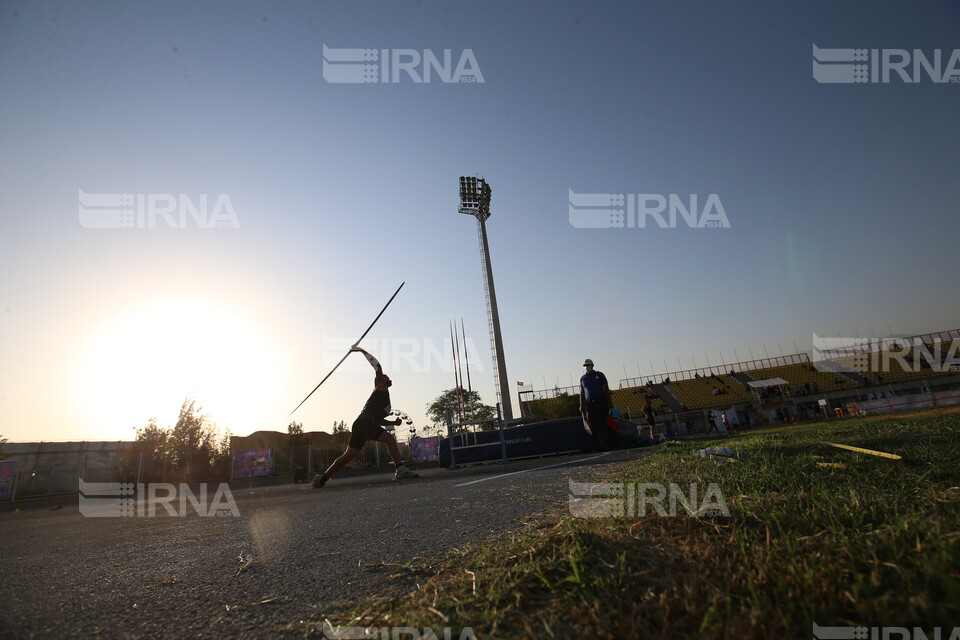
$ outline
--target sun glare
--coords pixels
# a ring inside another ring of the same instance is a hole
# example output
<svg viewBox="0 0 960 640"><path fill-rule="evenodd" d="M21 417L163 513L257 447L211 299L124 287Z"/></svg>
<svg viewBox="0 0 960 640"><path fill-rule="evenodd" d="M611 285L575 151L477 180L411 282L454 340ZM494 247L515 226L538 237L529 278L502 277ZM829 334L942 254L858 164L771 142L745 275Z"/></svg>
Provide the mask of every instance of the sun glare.
<svg viewBox="0 0 960 640"><path fill-rule="evenodd" d="M133 427L141 427L154 416L162 427L174 425L182 401L190 394L219 426L240 435L264 426L257 423L271 417L272 407L263 406L263 399L271 396L277 377L280 360L270 346L265 332L247 317L224 306L201 300L172 300L131 310L93 336L78 368L80 382L77 387L86 421L93 432L111 432L119 439L133 438Z"/></svg>

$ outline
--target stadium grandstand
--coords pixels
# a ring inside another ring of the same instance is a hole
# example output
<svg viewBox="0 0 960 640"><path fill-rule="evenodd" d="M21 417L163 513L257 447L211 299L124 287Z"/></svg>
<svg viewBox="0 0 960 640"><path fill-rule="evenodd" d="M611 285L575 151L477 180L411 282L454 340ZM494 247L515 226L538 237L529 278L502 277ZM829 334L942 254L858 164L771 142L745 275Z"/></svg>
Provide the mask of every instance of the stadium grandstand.
<svg viewBox="0 0 960 640"><path fill-rule="evenodd" d="M634 421L641 420L646 399L650 398L658 423L666 426L668 433L704 430L708 423L708 413L726 413L732 424L740 427L788 423L839 416L960 402L960 334L958 330L894 338L868 339L814 338L814 359L802 353L621 379L618 388L612 390L613 405ZM520 392L520 406L524 417L536 418L534 408L540 410L562 397L579 395L579 386ZM576 411L576 403L566 402L566 411Z"/></svg>
<svg viewBox="0 0 960 640"><path fill-rule="evenodd" d="M618 389L612 390L614 406L621 409L622 412L631 417L639 417L643 415L643 408L648 397L650 398L652 407L656 413L661 414L666 412L666 406L662 400L651 391L641 387L639 388L635 387L627 389Z"/></svg>

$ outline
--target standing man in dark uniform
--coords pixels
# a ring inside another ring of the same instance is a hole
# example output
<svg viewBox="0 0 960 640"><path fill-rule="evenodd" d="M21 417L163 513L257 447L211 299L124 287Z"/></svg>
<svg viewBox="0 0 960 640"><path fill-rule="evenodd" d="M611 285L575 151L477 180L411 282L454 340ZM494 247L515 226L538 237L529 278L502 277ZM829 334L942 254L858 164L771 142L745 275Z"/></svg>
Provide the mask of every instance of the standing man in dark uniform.
<svg viewBox="0 0 960 640"><path fill-rule="evenodd" d="M606 426L607 416L612 405L611 395L605 375L601 372L594 370L594 364L592 360L586 359L583 364L586 371L580 380L580 410L591 433L594 450L600 450L600 431L605 431L613 442L610 444L615 444L616 434Z"/></svg>
<svg viewBox="0 0 960 640"><path fill-rule="evenodd" d="M380 363L370 354L361 348L355 346L350 350L363 353L375 371L375 388L365 405L360 415L352 425L351 434L346 451L331 464L324 474L315 476L312 485L314 489L322 488L329 479L356 457L367 440L376 440L386 444L395 465L395 479L417 478L418 474L410 470L403 464L397 442L394 436L382 427L387 426L396 426L401 424L401 419L385 420L391 412L389 389L392 385L391 379L383 373Z"/></svg>

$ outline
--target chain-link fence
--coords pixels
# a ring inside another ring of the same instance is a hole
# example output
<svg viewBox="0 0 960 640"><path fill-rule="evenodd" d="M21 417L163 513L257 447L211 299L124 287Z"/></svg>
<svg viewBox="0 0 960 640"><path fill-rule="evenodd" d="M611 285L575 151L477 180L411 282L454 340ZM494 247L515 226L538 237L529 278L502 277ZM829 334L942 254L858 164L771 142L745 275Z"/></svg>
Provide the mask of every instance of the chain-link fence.
<svg viewBox="0 0 960 640"><path fill-rule="evenodd" d="M5 452L13 466L11 482L10 499L17 499L74 493L78 490L78 478L93 482L136 482L133 442L116 442L42 443L5 443Z"/></svg>
<svg viewBox="0 0 960 640"><path fill-rule="evenodd" d="M5 443L5 452L9 459L4 471L2 496L5 501L77 493L80 478L87 482L158 483L192 483L230 480L234 452L219 456L203 451L187 456L147 451L137 442L98 442L42 443ZM269 476L292 477L298 468L309 476L323 472L346 448L345 442L321 447L307 445L272 449ZM348 468L357 469L370 469L392 465L392 459L384 442L367 442ZM408 445L400 444L402 458L409 459Z"/></svg>
<svg viewBox="0 0 960 640"><path fill-rule="evenodd" d="M323 472L345 451L346 445L333 445L325 447L312 447L308 445L292 447L283 447L270 450L274 476L294 476L298 468L302 468L304 473L310 476ZM386 444L376 441L368 441L346 469L370 469L392 465L393 461ZM409 445L402 443L398 443L402 458L409 460Z"/></svg>

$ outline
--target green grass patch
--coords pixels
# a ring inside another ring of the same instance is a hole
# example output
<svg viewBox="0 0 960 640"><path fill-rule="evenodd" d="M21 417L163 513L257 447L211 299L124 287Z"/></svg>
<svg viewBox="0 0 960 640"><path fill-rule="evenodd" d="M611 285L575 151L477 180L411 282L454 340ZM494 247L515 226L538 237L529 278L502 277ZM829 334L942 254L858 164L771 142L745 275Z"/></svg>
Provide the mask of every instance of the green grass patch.
<svg viewBox="0 0 960 640"><path fill-rule="evenodd" d="M960 436L960 414L928 413L924 415L832 421L816 426L703 442L679 442L662 445L653 454L607 471L597 482L655 483L719 487L731 516L662 516L651 510L628 517L573 518L565 507L550 511L522 529L448 555L417 591L405 597L368 602L335 622L349 625L471 628L479 638L677 638L810 637L812 624L919 627L960 627ZM694 455L703 446L730 446L744 454L744 460L722 464ZM829 441L902 455L897 461L829 447ZM843 463L843 468L818 466L818 462Z"/></svg>

